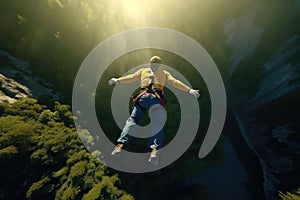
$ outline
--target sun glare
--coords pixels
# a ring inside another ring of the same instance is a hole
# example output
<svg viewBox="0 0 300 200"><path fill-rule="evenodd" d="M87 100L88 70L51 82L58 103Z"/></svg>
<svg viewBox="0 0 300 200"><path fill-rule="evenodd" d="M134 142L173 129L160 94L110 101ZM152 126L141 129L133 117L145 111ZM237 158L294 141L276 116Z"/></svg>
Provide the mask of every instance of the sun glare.
<svg viewBox="0 0 300 200"><path fill-rule="evenodd" d="M116 11L117 12L123 17L124 23L130 24L143 25L145 17L149 11L151 0L112 0L111 2L110 0L110 5L111 9Z"/></svg>
<svg viewBox="0 0 300 200"><path fill-rule="evenodd" d="M140 12L141 7L140 9L139 7L141 6L139 5L141 1L135 0L124 0L126 1L122 1L123 6L124 10L127 13L125 14L131 15L135 15Z"/></svg>

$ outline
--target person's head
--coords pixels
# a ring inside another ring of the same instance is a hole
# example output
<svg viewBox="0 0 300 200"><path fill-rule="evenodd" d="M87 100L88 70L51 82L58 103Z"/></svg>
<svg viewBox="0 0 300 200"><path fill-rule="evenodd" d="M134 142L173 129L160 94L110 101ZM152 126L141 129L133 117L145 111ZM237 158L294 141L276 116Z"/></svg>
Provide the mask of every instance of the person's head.
<svg viewBox="0 0 300 200"><path fill-rule="evenodd" d="M162 60L161 58L157 56L154 56L150 58L149 65L153 71L157 70L158 67L160 67Z"/></svg>

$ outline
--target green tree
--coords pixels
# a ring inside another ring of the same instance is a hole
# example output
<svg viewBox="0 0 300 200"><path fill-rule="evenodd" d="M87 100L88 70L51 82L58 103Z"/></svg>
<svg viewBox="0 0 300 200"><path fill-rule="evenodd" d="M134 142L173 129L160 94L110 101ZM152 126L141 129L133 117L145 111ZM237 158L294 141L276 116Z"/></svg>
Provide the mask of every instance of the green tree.
<svg viewBox="0 0 300 200"><path fill-rule="evenodd" d="M65 104L60 104L59 102L55 102L55 109L54 107L55 112L57 112L60 119L62 121L68 126L72 126L74 122L73 120L73 116L71 111L70 110L70 106Z"/></svg>
<svg viewBox="0 0 300 200"><path fill-rule="evenodd" d="M52 112L51 110L47 109L45 110L39 115L38 120L39 122L47 124L50 121L54 121L59 119L58 112Z"/></svg>
<svg viewBox="0 0 300 200"><path fill-rule="evenodd" d="M285 195L284 193L280 191L279 193L279 197L280 196L282 200L300 200L300 189L299 189L294 193L287 192Z"/></svg>

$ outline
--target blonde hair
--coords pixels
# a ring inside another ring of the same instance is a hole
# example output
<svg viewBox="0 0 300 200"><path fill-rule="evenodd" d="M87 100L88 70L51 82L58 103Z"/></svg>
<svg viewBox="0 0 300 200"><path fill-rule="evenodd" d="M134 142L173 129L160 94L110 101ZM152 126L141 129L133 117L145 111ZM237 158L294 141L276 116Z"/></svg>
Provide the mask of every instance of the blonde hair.
<svg viewBox="0 0 300 200"><path fill-rule="evenodd" d="M161 63L162 61L162 59L158 56L153 56L152 58L151 56L149 63Z"/></svg>

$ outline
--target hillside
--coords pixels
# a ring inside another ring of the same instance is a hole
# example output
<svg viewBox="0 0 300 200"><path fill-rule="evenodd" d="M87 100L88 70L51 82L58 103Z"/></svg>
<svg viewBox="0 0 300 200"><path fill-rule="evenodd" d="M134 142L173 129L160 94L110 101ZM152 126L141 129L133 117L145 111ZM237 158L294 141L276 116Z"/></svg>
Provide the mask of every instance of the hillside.
<svg viewBox="0 0 300 200"><path fill-rule="evenodd" d="M30 98L24 98L11 103L0 102L0 174L1 178L0 187L0 198L3 199L107 199L115 199L130 200L134 198L123 190L119 189L120 181L116 174L111 174L104 164L101 161L101 152L93 152L99 159L91 155L83 146L73 125L72 115L67 105L56 103L53 110L37 103L37 100Z"/></svg>

